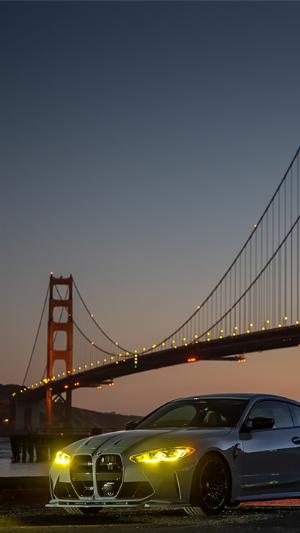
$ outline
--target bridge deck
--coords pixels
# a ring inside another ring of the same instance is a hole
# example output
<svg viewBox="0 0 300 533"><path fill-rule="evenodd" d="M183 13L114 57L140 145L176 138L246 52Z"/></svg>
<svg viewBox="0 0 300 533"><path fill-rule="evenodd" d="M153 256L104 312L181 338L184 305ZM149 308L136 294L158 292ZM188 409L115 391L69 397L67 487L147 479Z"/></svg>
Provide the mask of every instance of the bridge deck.
<svg viewBox="0 0 300 533"><path fill-rule="evenodd" d="M249 353L296 346L300 343L300 326L290 326L228 337L209 341L205 341L175 348L158 351L139 356L137 368L134 368L133 358L129 358L124 361L115 362L102 366L96 366L83 372L68 376L32 390L27 393L32 399L44 397L46 387L51 386L53 394L59 394L67 390L83 387L95 387L103 383L123 376L174 365L187 363L188 358L193 357L196 361L215 360L236 361L238 356ZM78 381L79 385L75 386Z"/></svg>

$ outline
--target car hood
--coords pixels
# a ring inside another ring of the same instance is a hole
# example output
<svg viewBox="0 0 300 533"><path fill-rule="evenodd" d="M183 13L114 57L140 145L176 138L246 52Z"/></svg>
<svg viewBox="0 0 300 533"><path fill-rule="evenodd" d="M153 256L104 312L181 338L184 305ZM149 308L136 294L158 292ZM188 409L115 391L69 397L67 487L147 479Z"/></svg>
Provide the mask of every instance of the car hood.
<svg viewBox="0 0 300 533"><path fill-rule="evenodd" d="M75 443L68 447L68 451L72 453L91 453L92 455L96 453L118 453L134 451L143 451L160 447L171 446L186 446L191 445L195 442L200 442L203 440L218 440L231 432L233 428L198 429L196 428L181 428L179 429L141 430L122 431L98 435L89 438Z"/></svg>

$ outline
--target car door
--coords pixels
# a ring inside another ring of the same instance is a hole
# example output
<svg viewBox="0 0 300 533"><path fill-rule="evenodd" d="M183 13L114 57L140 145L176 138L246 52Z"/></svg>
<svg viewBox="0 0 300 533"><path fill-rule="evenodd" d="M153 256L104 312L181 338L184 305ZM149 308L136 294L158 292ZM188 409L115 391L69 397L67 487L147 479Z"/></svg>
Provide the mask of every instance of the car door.
<svg viewBox="0 0 300 533"><path fill-rule="evenodd" d="M292 475L293 491L300 493L300 405L290 403L289 406L291 410L293 418L294 424L294 428L292 440L292 447L291 451L292 459L292 467L293 471Z"/></svg>
<svg viewBox="0 0 300 533"><path fill-rule="evenodd" d="M291 411L288 404L282 401L268 400L258 400L249 412L247 419L252 419L258 417L274 418L274 425L272 429L260 429L248 431L241 431L240 437L241 441L240 471L241 473L241 487L243 495L264 494L269 494L285 492L291 489L291 485L293 477L293 449L295 446L292 440L295 436L295 431Z"/></svg>

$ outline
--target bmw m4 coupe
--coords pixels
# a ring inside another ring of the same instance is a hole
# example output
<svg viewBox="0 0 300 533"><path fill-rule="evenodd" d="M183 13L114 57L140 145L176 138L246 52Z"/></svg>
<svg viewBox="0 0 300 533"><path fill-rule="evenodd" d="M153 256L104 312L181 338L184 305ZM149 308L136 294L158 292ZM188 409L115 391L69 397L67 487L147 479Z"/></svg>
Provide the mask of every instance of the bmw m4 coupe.
<svg viewBox="0 0 300 533"><path fill-rule="evenodd" d="M300 403L280 396L252 394L223 394L182 398L169 402L137 422L131 422L128 430L92 436L75 442L58 452L50 470L50 483L51 499L48 506L64 508L75 513L94 512L107 507L135 507L175 506L184 508L190 515L207 514L216 514L243 501L300 497Z"/></svg>

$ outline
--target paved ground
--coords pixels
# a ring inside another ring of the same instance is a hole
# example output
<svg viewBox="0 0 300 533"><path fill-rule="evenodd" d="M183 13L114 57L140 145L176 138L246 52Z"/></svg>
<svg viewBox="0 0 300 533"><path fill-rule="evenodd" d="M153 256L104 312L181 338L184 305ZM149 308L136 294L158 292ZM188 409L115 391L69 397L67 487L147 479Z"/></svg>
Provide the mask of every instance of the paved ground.
<svg viewBox="0 0 300 533"><path fill-rule="evenodd" d="M69 533L74 530L79 533L115 533L141 531L160 533L269 533L300 533L300 507L253 507L234 510L221 517L215 518L203 518L195 519L188 516L182 511L157 511L153 512L135 511L105 511L94 517L69 516L62 511L45 510L41 505L22 505L5 507L0 505L0 533Z"/></svg>

